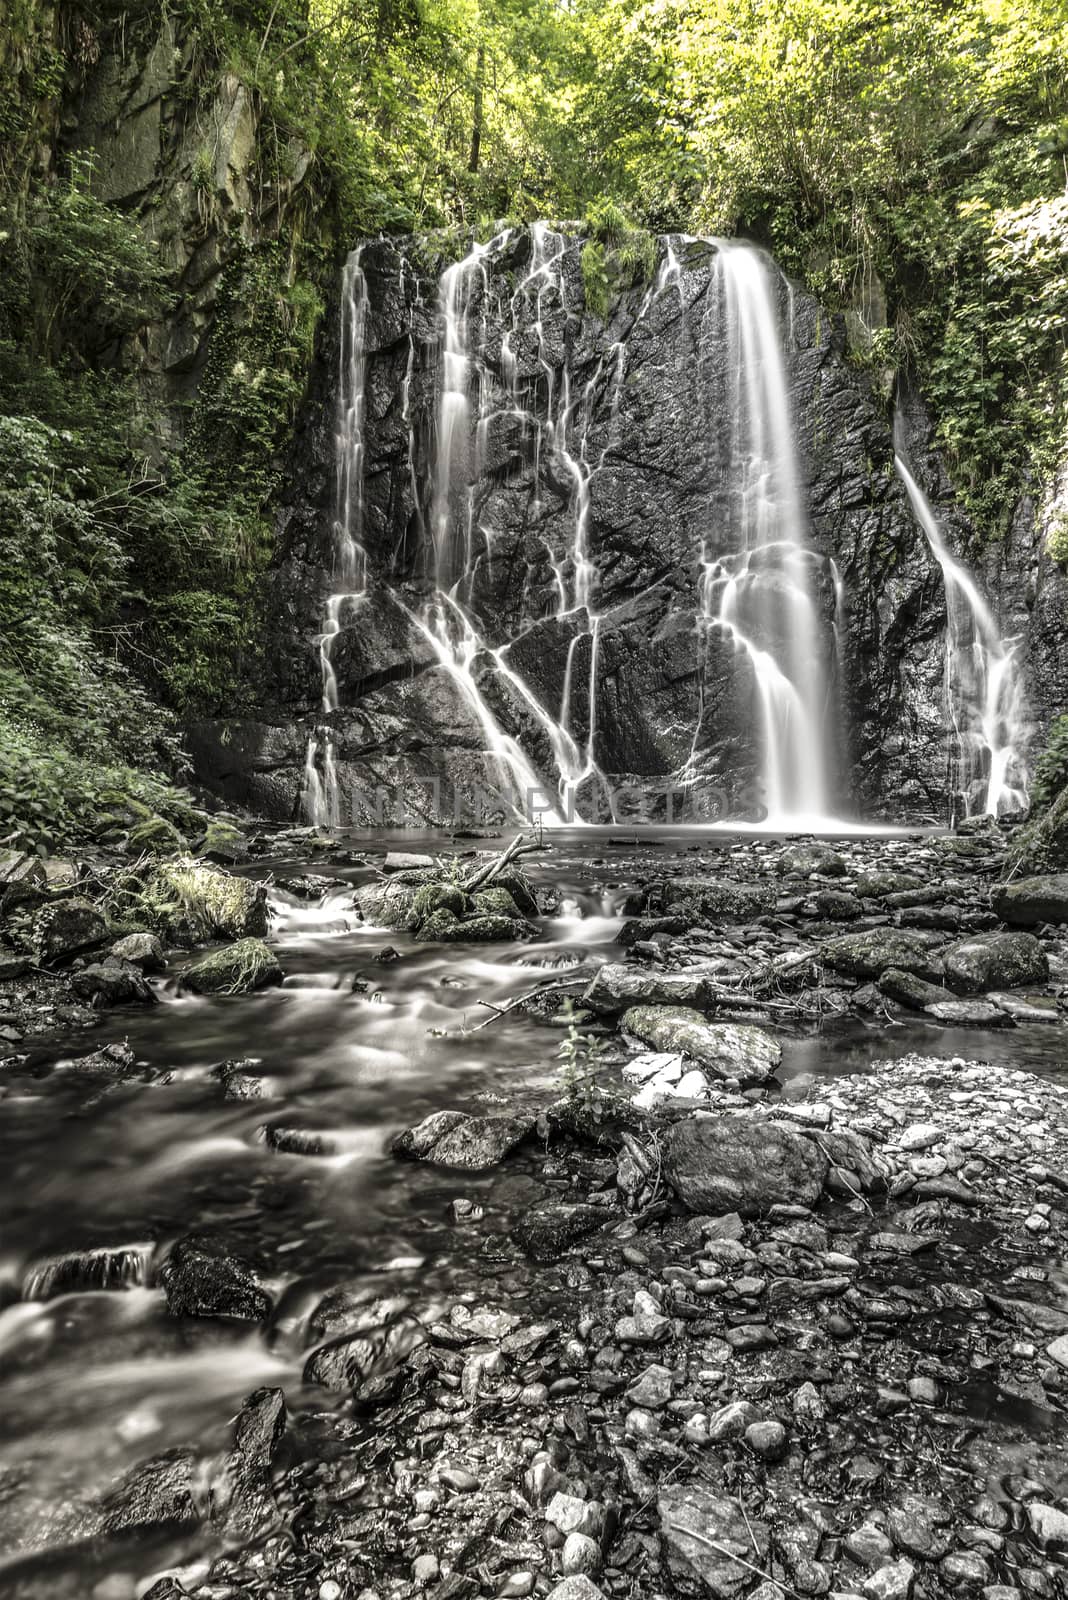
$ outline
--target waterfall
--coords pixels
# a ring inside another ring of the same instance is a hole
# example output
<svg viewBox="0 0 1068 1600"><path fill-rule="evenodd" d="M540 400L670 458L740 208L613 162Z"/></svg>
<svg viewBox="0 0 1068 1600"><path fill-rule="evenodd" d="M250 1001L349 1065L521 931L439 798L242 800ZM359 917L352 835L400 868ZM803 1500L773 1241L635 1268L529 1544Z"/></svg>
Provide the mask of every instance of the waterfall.
<svg viewBox="0 0 1068 1600"><path fill-rule="evenodd" d="M1025 761L1026 713L1015 640L1003 641L989 606L968 569L949 553L933 507L910 470L900 442L900 427L894 426L899 438L895 465L916 518L942 574L946 599L944 693L948 726L952 730L951 788L962 795L967 816L979 813L995 816L1023 809L1027 804L1027 777Z"/></svg>
<svg viewBox="0 0 1068 1600"><path fill-rule="evenodd" d="M367 594L367 559L363 542L364 502L364 439L367 342L368 287L360 247L350 254L344 266L341 283L337 404L334 451L335 469L334 518L331 530L332 564L332 591L328 596L318 639L323 713L329 714L338 710L339 698L333 654L337 639L355 607ZM326 722L313 730L307 744L302 795L302 814L315 826L337 827L340 822L340 799L336 763L336 732Z"/></svg>
<svg viewBox="0 0 1068 1600"><path fill-rule="evenodd" d="M823 665L824 645L811 584L815 557L805 546L805 521L772 273L764 255L747 245L715 239L717 253L710 292L710 309L718 318L725 350L730 424L726 471L725 550L713 554L709 538L701 547L701 626L722 631L750 663L762 740L761 788L769 827L817 826L829 816L830 763L825 725L827 690ZM718 409L709 422L718 427Z"/></svg>

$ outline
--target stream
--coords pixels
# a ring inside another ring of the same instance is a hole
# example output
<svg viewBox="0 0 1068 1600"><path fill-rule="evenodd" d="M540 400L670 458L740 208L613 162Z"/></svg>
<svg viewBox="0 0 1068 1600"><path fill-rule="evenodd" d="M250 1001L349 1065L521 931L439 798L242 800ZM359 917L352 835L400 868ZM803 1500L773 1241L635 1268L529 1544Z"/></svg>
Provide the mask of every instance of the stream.
<svg viewBox="0 0 1068 1600"><path fill-rule="evenodd" d="M351 887L332 890L317 905L272 889L274 941L287 976L282 987L251 997L207 999L176 995L177 960L158 983L158 1007L109 1013L91 1035L35 1052L8 1082L0 1138L5 1194L0 1262L0 1484L28 1485L42 1508L95 1491L136 1460L184 1442L220 1446L241 1399L260 1384L280 1385L294 1407L327 1403L301 1385L308 1313L328 1288L341 1283L378 1295L523 1300L527 1276L469 1252L453 1224L453 1200L474 1200L504 1230L511 1212L537 1203L541 1189L521 1157L487 1175L449 1173L389 1157L389 1135L436 1109L543 1102L556 1077L560 1030L516 1011L495 1018L492 1010L584 959L609 960L625 894L643 877L679 862L700 869L702 845L678 834L619 848L588 832L558 836L525 867L534 882L558 890L560 914L542 919L538 942L503 946L421 946L406 935L362 925L351 908ZM880 1022L840 1022L784 1034L783 1094L802 1097L827 1080L912 1051L1020 1067L1068 1082L1055 1028L1036 1026L990 1032ZM151 1255L193 1229L212 1230L252 1263L277 1306L266 1333L168 1317L161 1290L145 1287ZM377 876L382 849L445 847L441 838L406 834L395 841L381 834L354 865L291 859L257 861L251 875L285 879L301 872L326 872L355 887ZM50 1263L57 1255L104 1246L128 1248L122 1283L101 1292L56 1293ZM149 1068L148 1081L89 1085L63 1065L73 1056L122 1039ZM261 1099L228 1100L213 1066L236 1058L265 1080ZM265 1123L322 1135L327 1154L287 1154L264 1142Z"/></svg>

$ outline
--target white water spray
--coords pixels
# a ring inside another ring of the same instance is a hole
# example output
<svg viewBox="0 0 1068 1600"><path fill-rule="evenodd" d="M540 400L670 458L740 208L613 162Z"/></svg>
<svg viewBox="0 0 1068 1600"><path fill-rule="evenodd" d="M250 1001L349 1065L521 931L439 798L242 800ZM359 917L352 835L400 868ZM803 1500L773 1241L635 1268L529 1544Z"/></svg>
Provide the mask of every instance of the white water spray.
<svg viewBox="0 0 1068 1600"><path fill-rule="evenodd" d="M337 424L335 435L335 516L332 528L332 583L318 640L322 686L322 710L329 715L338 709L339 699L333 653L339 634L367 592L367 560L363 540L368 287L362 264L362 246L348 256L342 275L339 351ZM301 807L307 820L317 826L336 827L340 821L340 796L337 775L335 730L327 723L312 731L306 751Z"/></svg>
<svg viewBox="0 0 1068 1600"><path fill-rule="evenodd" d="M1003 641L990 607L967 568L949 553L933 508L899 449L894 461L915 515L943 577L947 612L944 689L947 718L953 737L954 789L963 795L966 815L983 814L994 816L1023 809L1027 805L1026 711L1018 667L1016 640Z"/></svg>
<svg viewBox="0 0 1068 1600"><path fill-rule="evenodd" d="M720 318L726 347L731 429L727 467L727 550L712 556L706 540L701 551L701 626L721 629L750 663L762 737L762 784L768 827L817 826L828 819L830 786L823 642L811 582L816 557L805 547L805 524L782 347L771 274L763 254L748 246L716 239L717 256L710 288L711 307Z"/></svg>

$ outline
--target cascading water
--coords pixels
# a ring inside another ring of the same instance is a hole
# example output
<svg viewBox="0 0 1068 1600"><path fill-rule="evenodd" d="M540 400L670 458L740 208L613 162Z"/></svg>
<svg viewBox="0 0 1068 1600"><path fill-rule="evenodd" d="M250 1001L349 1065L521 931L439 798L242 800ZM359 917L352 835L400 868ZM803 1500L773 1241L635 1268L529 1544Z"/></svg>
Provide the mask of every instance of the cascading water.
<svg viewBox="0 0 1068 1600"><path fill-rule="evenodd" d="M336 641L353 609L365 597L367 586L367 559L363 543L364 493L364 421L367 362L368 285L362 265L362 247L349 255L342 274L338 383L338 406L335 436L335 516L332 528L332 584L318 641L322 686L322 712L332 714L340 706L333 654ZM313 730L306 748L302 809L306 819L316 826L337 826L341 820L334 728L326 722Z"/></svg>
<svg viewBox="0 0 1068 1600"><path fill-rule="evenodd" d="M944 694L948 725L952 735L950 793L962 797L965 815L986 814L995 817L1027 806L1026 713L1015 640L1003 641L989 606L967 568L949 553L931 503L910 470L896 426L898 452L894 461L913 511L942 574L946 599Z"/></svg>
<svg viewBox="0 0 1068 1600"><path fill-rule="evenodd" d="M639 301L622 305L612 340L591 339L578 261L580 240L539 222L526 240L509 228L445 268L437 284L437 343L427 346L418 271L401 257L398 296L408 315L408 352L396 408L408 442L394 489L412 504L403 546L376 570L376 594L399 610L450 683L506 802L522 817L534 808L547 823L615 817L613 790L601 762L602 661L612 630L631 621L644 588L625 587L623 600L606 604L592 493L599 475L618 459L624 440L631 340L654 315L671 315L670 290L683 308L704 293L706 345L715 355L716 387L702 383L713 509L701 543L696 612L702 658L711 637L727 640L739 656L741 696L751 682L754 730L736 756L744 769L759 743L760 795L770 826L809 826L827 820L830 783L825 660L832 652L830 626L821 628L813 592L817 557L807 548L773 276L759 251L733 242L664 239L656 277ZM368 289L363 249L348 257L342 286L332 590L318 636L324 720L308 740L303 793L304 814L316 824L337 825L341 811L335 744L339 693L335 648L367 591L364 515ZM515 471L524 485L528 547L543 551L494 574L495 495ZM709 773L701 748L707 677L701 671L690 761L660 766L666 785L697 786ZM523 586L505 602L513 625L501 628L499 595L507 581ZM551 593L527 580L538 560L552 576ZM556 664L545 672L532 639L544 641ZM674 736L681 757L692 726L688 716ZM501 437L509 438L508 467L502 471Z"/></svg>
<svg viewBox="0 0 1068 1600"><path fill-rule="evenodd" d="M749 246L716 239L717 253L710 292L709 314L716 319L718 339L725 345L730 434L726 471L725 530L716 529L701 551L701 630L722 630L750 662L762 736L761 789L769 826L819 825L829 815L829 759L826 733L827 691L823 666L824 644L811 586L813 555L805 546L805 513L800 490L783 352L771 275L764 256Z"/></svg>

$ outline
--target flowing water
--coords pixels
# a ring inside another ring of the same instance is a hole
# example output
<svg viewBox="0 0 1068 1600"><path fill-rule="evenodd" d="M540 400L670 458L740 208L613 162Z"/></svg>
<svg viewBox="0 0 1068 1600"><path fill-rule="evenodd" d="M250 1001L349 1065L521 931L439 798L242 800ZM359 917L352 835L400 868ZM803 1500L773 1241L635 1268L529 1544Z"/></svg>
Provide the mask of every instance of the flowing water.
<svg viewBox="0 0 1068 1600"><path fill-rule="evenodd" d="M612 848L602 833L558 833L528 870L558 894L558 914L541 919L537 942L507 946L423 946L404 934L362 926L352 912L352 886L375 876L379 850L344 868L295 861L271 863L278 880L305 869L336 872L347 883L310 904L275 889L275 939L287 976L282 988L245 998L178 997L173 972L161 983L157 1008L109 1013L97 1030L5 1073L0 1148L6 1195L0 1263L0 1486L41 1511L74 1504L134 1462L181 1442L216 1449L240 1400L261 1383L281 1384L292 1406L324 1406L323 1392L301 1389L308 1314L326 1289L344 1283L369 1297L405 1295L422 1307L442 1294L522 1304L529 1282L526 1269L501 1269L492 1240L542 1194L538 1163L519 1156L486 1175L443 1172L388 1156L389 1135L438 1108L491 1109L541 1104L554 1086L560 1029L501 1006L547 979L565 983L579 961L613 959L622 902L636 883L665 868L714 871L718 848L684 833ZM784 1094L806 1094L826 1079L914 1049L941 1056L966 1055L1064 1076L1054 1030L1028 1026L990 1035L884 1022L792 1030L784 1038ZM276 1312L267 1330L172 1320L154 1283L159 1261L173 1240L193 1230L214 1234L252 1262L275 1298ZM70 1058L125 1037L144 1066L144 1081L112 1083L79 1075ZM213 1066L236 1057L265 1081L263 1099L228 1101ZM271 1124L319 1136L323 1154L290 1154L266 1144L262 1130ZM455 1225L451 1202L462 1197L484 1205L486 1218L474 1232ZM405 849L443 843L404 836ZM0 1495L0 1524L7 1539L12 1529ZM37 1509L17 1532L33 1537Z"/></svg>
<svg viewBox="0 0 1068 1600"><path fill-rule="evenodd" d="M967 567L950 553L930 501L914 477L904 456L899 452L894 461L916 517L942 574L946 599L945 671L944 692L950 747L949 793L963 798L964 815L1014 813L1025 809L1028 801L1025 753L1028 729L1015 640L1003 640L989 605Z"/></svg>
<svg viewBox="0 0 1068 1600"><path fill-rule="evenodd" d="M813 552L808 548L788 398L787 361L778 305L783 285L769 259L750 246L727 240L662 239L655 279L619 336L577 374L571 346L584 322L585 296L574 271L579 241L545 223L534 223L524 264L512 275L494 270L516 248L517 230L507 229L443 270L437 288L437 342L431 353L435 409L428 484L419 483L410 390L417 338L412 323L401 411L409 430L408 467L431 595L402 599L385 574L369 574L362 539L365 386L368 367L368 291L359 249L349 258L342 283L336 448L337 511L333 541L334 576L318 641L326 715L340 706L333 652L340 631L359 626L359 605L377 581L385 584L454 684L517 816L537 812L548 827L615 817L613 789L602 765L598 729L603 648L617 618L602 602L591 498L593 482L621 445L620 400L628 373L628 340L664 295L705 296L704 320L712 362L696 424L708 438L709 526L695 530L692 562L700 688L690 759L670 779L685 789L699 780L708 642L713 633L729 640L752 692L752 735L760 776L753 806L763 806L770 827L812 825L829 817L833 783L826 662L833 657L833 628L817 615ZM493 529L480 520L495 429L517 427L517 453L533 465L532 526L537 528L544 484L563 485L568 497L566 538L543 536L557 592L552 613L539 602L510 638L493 637L478 612L477 587L493 564ZM335 732L329 721L311 730L301 806L309 822L337 824L339 804ZM567 635L566 662L558 702L516 665L517 647L549 618ZM708 246L702 267L685 269L679 253L697 242ZM589 434L597 406L611 424L595 448ZM522 726L533 729L538 750L524 746Z"/></svg>

